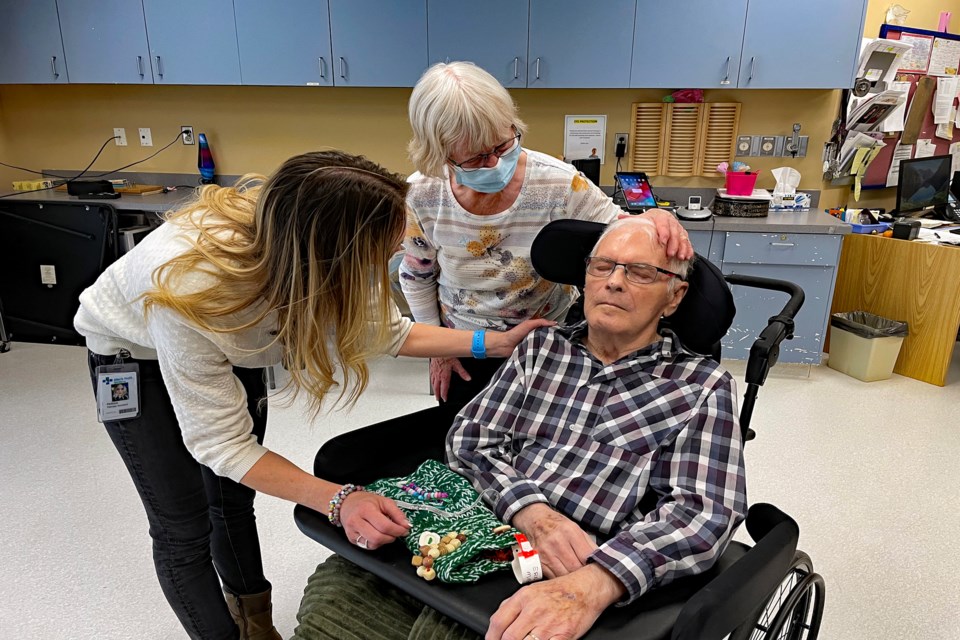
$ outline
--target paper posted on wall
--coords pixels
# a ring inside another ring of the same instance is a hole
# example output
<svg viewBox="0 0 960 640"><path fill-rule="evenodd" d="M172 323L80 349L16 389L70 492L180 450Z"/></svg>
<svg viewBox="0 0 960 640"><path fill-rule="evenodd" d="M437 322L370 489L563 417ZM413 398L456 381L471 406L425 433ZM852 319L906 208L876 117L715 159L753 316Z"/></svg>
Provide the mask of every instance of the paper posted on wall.
<svg viewBox="0 0 960 640"><path fill-rule="evenodd" d="M881 125L879 130L885 132L898 132L903 130L906 110L906 98L912 84L908 81L895 81L890 83L890 90L902 93L904 97L904 103L900 105L890 113Z"/></svg>
<svg viewBox="0 0 960 640"><path fill-rule="evenodd" d="M887 175L886 186L888 187L897 186L899 178L900 161L912 158L913 145L904 145L898 144L894 150L891 165Z"/></svg>

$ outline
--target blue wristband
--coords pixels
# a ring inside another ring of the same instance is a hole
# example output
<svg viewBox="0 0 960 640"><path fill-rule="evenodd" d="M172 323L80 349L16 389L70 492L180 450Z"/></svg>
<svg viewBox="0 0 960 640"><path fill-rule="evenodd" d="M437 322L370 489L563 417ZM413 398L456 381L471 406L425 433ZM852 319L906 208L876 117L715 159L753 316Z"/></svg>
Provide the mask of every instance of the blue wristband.
<svg viewBox="0 0 960 640"><path fill-rule="evenodd" d="M485 330L478 330L473 333L473 336L471 350L473 357L477 359L484 359L487 357L485 345Z"/></svg>

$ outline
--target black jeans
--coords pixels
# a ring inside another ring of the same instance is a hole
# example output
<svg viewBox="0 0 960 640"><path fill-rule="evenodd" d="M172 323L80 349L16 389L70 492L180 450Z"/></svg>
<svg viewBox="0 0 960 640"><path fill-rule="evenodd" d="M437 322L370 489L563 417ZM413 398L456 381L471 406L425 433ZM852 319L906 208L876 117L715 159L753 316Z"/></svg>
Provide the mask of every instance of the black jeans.
<svg viewBox="0 0 960 640"><path fill-rule="evenodd" d="M158 579L167 600L191 638L208 640L239 639L239 631L229 613L220 585L237 595L259 594L272 586L264 577L253 504L256 491L218 475L195 460L187 450L156 361L126 359L139 365L141 416L135 419L103 423L130 474L146 511ZM267 418L265 402L260 409L257 404L267 395L262 370L234 368L234 373L245 388L256 437L262 443ZM96 394L96 367L103 364L115 364L116 356L102 356L88 352L88 363Z"/></svg>

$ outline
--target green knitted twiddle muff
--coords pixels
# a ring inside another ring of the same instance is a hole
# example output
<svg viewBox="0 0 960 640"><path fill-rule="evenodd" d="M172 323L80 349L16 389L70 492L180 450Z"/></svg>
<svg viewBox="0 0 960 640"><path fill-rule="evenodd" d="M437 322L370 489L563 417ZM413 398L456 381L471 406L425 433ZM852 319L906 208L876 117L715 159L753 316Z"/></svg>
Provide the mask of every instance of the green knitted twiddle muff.
<svg viewBox="0 0 960 640"><path fill-rule="evenodd" d="M510 561L500 562L478 557L482 551L508 549L515 544L514 534L519 531L512 528L502 533L493 533L493 529L502 524L490 510L479 500L479 495L465 478L457 474L438 461L428 459L413 473L405 477L381 479L369 484L365 488L402 503L420 505L425 504L440 510L448 515L442 515L426 510L412 509L400 504L411 525L410 533L404 541L411 554L419 553L419 539L422 532L430 531L442 536L449 532L467 531L466 540L454 551L435 559L433 565L437 578L443 582L456 583L476 582L483 575L510 567ZM419 500L405 491L402 486L411 482L427 490L447 492L448 497L442 500Z"/></svg>

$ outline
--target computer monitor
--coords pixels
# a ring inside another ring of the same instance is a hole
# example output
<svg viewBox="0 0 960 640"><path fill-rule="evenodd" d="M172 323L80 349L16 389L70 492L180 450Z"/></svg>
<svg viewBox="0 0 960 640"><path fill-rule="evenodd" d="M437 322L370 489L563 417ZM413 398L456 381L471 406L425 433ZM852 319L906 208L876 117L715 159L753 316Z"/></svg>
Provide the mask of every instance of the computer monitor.
<svg viewBox="0 0 960 640"><path fill-rule="evenodd" d="M900 161L897 195L897 209L900 215L919 215L934 209L940 212L947 206L950 189L952 155L943 155L924 158Z"/></svg>
<svg viewBox="0 0 960 640"><path fill-rule="evenodd" d="M600 187L600 180L601 162L599 158L587 158L572 160L571 164L587 177L591 182Z"/></svg>

